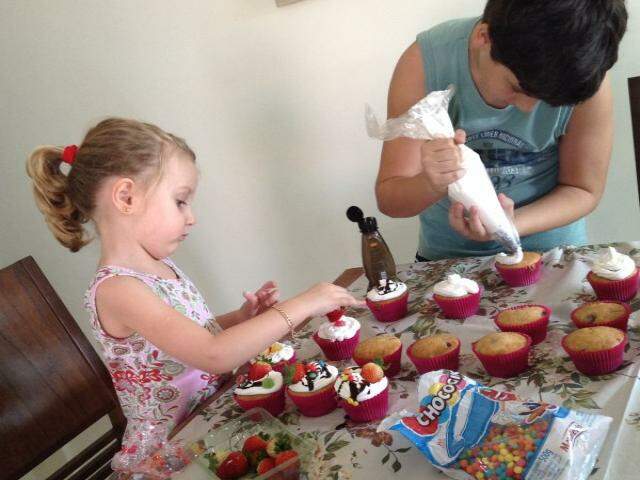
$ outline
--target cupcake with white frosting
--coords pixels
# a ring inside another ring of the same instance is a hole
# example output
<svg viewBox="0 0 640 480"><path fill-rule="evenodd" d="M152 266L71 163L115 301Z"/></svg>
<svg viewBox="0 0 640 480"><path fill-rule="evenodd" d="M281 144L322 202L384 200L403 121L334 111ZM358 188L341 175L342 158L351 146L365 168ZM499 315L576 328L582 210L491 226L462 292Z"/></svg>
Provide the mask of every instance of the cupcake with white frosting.
<svg viewBox="0 0 640 480"><path fill-rule="evenodd" d="M339 397L343 408L351 420L355 422L367 422L380 419L386 416L388 409L388 399L389 383L381 367L374 363L368 363L360 367L349 367L342 372L335 383L335 390Z"/></svg>
<svg viewBox="0 0 640 480"><path fill-rule="evenodd" d="M446 318L459 319L463 319L476 314L478 310L481 296L481 289L476 281L462 277L458 274L452 274L447 276L445 280L439 282L434 286L433 293L433 299L440 308Z"/></svg>
<svg viewBox="0 0 640 480"><path fill-rule="evenodd" d="M587 278L599 300L616 300L625 302L631 300L636 295L638 288L638 283L639 271L634 261L631 257L620 253L613 247L609 247L600 251L599 254L593 263L592 269Z"/></svg>
<svg viewBox="0 0 640 480"><path fill-rule="evenodd" d="M339 373L336 367L320 360L294 364L285 370L285 381L288 385L287 393L302 415L310 417L318 417L329 413L337 408L337 400L334 385Z"/></svg>
<svg viewBox="0 0 640 480"><path fill-rule="evenodd" d="M285 398L283 378L282 374L272 369L271 364L264 362L257 362L250 365L249 370L247 375L240 375L236 381L236 386L233 396L237 404L244 410L248 410L258 407L265 409L274 416L278 416L283 412L285 404Z"/></svg>
<svg viewBox="0 0 640 480"><path fill-rule="evenodd" d="M341 309L326 314L330 321L321 324L318 330L312 337L322 350L326 358L333 361L346 360L351 358L360 338L361 324L354 318L344 315Z"/></svg>
<svg viewBox="0 0 640 480"><path fill-rule="evenodd" d="M290 345L280 342L276 342L257 356L251 363L261 361L269 363L275 371L282 372L287 365L295 364L296 360L296 354L294 348Z"/></svg>
<svg viewBox="0 0 640 480"><path fill-rule="evenodd" d="M531 285L535 283L540 279L542 272L542 258L540 254L536 252L523 252L520 248L513 254L498 253L495 258L495 265L496 269L507 284L511 286L516 287Z"/></svg>
<svg viewBox="0 0 640 480"><path fill-rule="evenodd" d="M379 281L379 285L373 288L367 293L366 300L367 305L378 321L383 322L393 322L401 319L407 314L409 293L406 284L397 280L384 278Z"/></svg>

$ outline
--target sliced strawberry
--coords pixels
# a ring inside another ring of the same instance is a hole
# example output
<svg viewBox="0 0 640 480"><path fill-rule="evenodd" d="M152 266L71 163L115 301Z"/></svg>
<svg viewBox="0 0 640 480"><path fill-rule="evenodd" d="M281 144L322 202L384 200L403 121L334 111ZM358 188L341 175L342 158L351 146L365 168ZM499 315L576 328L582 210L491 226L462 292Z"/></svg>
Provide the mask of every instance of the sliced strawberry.
<svg viewBox="0 0 640 480"><path fill-rule="evenodd" d="M326 315L329 320L329 321L334 322L340 320L344 314L345 309L344 308L340 308L338 309L337 309L327 313Z"/></svg>
<svg viewBox="0 0 640 480"><path fill-rule="evenodd" d="M297 460L292 462L292 464L287 467L283 469L280 475L283 480L293 480L299 478L299 470L300 464L298 460L298 453L293 450L289 450L279 453L275 458L275 465L276 467L294 458Z"/></svg>
<svg viewBox="0 0 640 480"><path fill-rule="evenodd" d="M291 458L295 458L298 457L298 453L296 451L292 450L288 450L280 453L275 457L275 466L277 466L285 462Z"/></svg>
<svg viewBox="0 0 640 480"><path fill-rule="evenodd" d="M266 449L267 443L264 439L257 435L254 435L247 438L244 443L242 450L244 453L258 451Z"/></svg>
<svg viewBox="0 0 640 480"><path fill-rule="evenodd" d="M251 364L249 369L248 376L250 380L255 381L259 380L265 377L272 369L271 365L266 362L257 362L252 364Z"/></svg>
<svg viewBox="0 0 640 480"><path fill-rule="evenodd" d="M231 452L219 465L216 473L221 479L226 480L236 479L246 474L249 469L249 464L247 459L241 452L235 451L237 452Z"/></svg>
<svg viewBox="0 0 640 480"><path fill-rule="evenodd" d="M261 460L259 464L257 466L257 475L261 475L275 468L275 463L274 459L270 458L266 458L262 460Z"/></svg>

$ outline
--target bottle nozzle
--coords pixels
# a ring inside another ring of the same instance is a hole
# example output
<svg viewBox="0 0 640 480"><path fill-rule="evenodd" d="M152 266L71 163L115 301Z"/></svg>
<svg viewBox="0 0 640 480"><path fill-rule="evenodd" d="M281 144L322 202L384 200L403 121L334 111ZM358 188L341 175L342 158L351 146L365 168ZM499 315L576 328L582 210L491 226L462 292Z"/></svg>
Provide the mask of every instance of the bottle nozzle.
<svg viewBox="0 0 640 480"><path fill-rule="evenodd" d="M351 221L357 223L361 223L364 218L363 212L362 211L359 207L355 206L350 206L352 207L349 207L346 213L347 218Z"/></svg>

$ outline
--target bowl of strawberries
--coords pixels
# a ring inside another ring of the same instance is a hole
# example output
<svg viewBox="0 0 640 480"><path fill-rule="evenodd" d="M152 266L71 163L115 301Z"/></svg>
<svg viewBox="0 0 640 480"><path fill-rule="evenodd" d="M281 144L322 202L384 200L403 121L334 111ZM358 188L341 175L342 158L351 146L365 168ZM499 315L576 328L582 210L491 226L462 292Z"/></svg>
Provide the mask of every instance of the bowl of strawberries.
<svg viewBox="0 0 640 480"><path fill-rule="evenodd" d="M197 453L196 462L208 473L210 478L217 478L223 480L239 479L272 480L291 480L306 479L315 459L318 444L307 438L303 438L291 432L279 421L266 411L260 408L255 408L211 432L191 446L191 450Z"/></svg>

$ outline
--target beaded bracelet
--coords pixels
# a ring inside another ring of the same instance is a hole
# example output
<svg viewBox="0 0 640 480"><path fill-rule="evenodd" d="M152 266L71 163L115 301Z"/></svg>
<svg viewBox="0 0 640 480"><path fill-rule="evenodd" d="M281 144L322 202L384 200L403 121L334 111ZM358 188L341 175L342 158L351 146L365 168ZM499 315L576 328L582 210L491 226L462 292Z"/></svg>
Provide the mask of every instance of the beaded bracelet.
<svg viewBox="0 0 640 480"><path fill-rule="evenodd" d="M274 305L270 307L278 312L283 318L286 322L289 328L289 331L291 339L294 340L295 338L294 326L292 321L287 313L277 305Z"/></svg>

